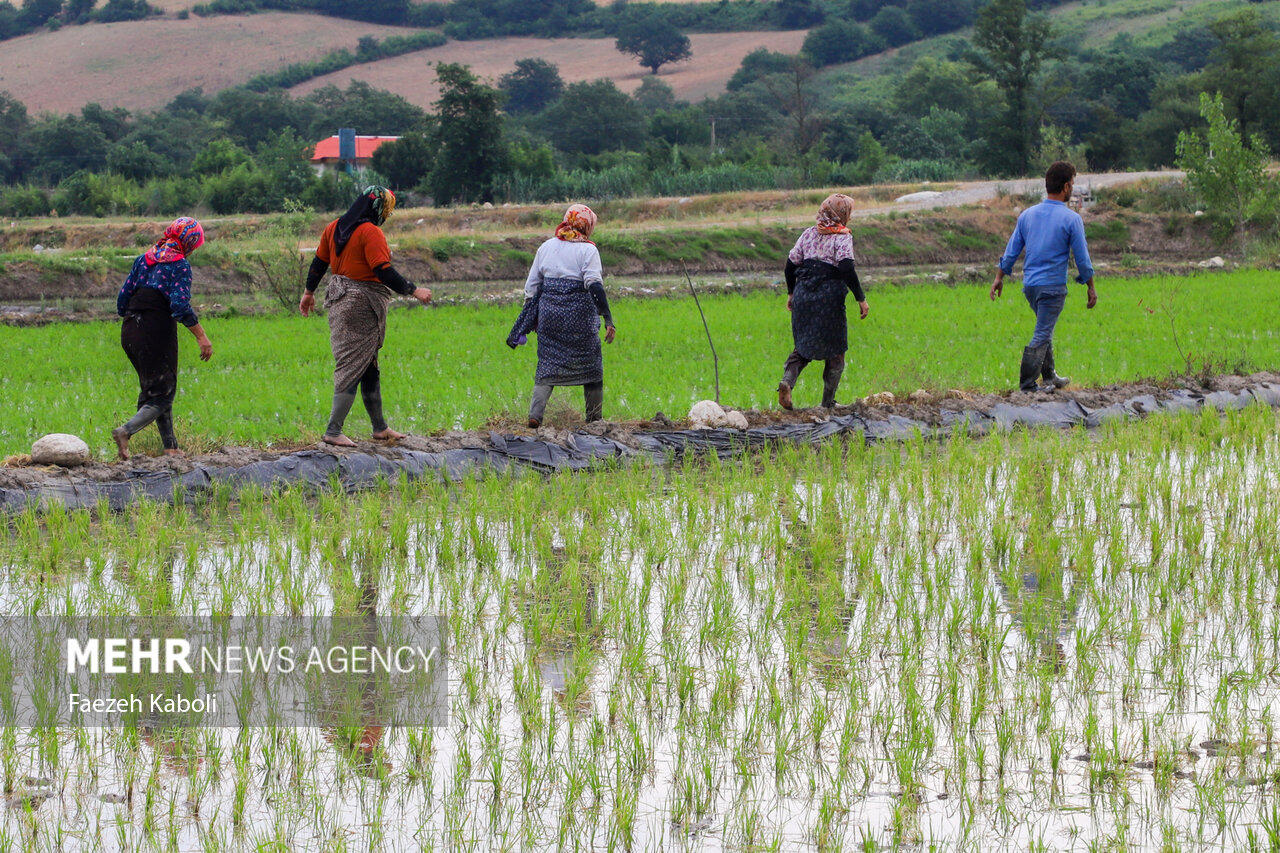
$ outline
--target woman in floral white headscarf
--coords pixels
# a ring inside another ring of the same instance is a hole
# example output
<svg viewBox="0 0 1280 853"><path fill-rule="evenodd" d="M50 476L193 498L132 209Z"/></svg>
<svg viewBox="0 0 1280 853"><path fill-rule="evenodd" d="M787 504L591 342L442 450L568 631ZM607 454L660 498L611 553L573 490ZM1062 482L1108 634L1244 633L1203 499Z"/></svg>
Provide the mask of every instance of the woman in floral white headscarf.
<svg viewBox="0 0 1280 853"><path fill-rule="evenodd" d="M526 302L506 342L513 348L525 342L525 336L532 331L538 335L538 358L528 423L531 428L540 426L554 386L583 386L586 421L600 420L603 416L603 364L599 333L601 316L606 330L605 341L612 344L616 331L603 287L600 254L590 238L598 218L586 204L570 205L554 236L539 247L525 285Z"/></svg>
<svg viewBox="0 0 1280 853"><path fill-rule="evenodd" d="M836 392L844 369L848 338L845 304L847 292L852 291L859 305L861 320L868 316L869 309L854 264L852 235L847 223L853 208L853 199L843 194L832 194L822 203L814 225L804 231L789 254L784 273L789 295L786 307L792 312L793 351L786 360L783 376L778 386L779 404L785 409L792 409L792 390L803 368L813 360L824 360L822 407L834 409Z"/></svg>

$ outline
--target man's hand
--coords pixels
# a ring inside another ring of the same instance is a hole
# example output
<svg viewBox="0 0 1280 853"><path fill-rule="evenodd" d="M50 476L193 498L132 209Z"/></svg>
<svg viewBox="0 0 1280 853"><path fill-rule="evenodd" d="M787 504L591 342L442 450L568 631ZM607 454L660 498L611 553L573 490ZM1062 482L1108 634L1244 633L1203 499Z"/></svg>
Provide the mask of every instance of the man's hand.
<svg viewBox="0 0 1280 853"><path fill-rule="evenodd" d="M614 341L616 334L616 328L611 325L606 327L605 341L610 344Z"/></svg>
<svg viewBox="0 0 1280 853"><path fill-rule="evenodd" d="M786 306L788 311L793 311L793 297L789 294Z"/></svg>
<svg viewBox="0 0 1280 853"><path fill-rule="evenodd" d="M1003 273L998 274L991 287L989 296L992 301L994 301L1002 295L1003 287Z"/></svg>
<svg viewBox="0 0 1280 853"><path fill-rule="evenodd" d="M412 296L425 306L430 304L432 300L432 291L427 288L418 287L413 291Z"/></svg>
<svg viewBox="0 0 1280 853"><path fill-rule="evenodd" d="M1095 307L1097 303L1097 294L1092 280L1088 281L1087 300L1087 309L1091 309Z"/></svg>
<svg viewBox="0 0 1280 853"><path fill-rule="evenodd" d="M869 304L865 301L861 301L858 303L860 311L860 319L864 320L867 318L869 311Z"/></svg>
<svg viewBox="0 0 1280 853"><path fill-rule="evenodd" d="M314 293L310 291L304 291L299 304L299 308L301 313L304 317L308 317L315 307L315 300Z"/></svg>

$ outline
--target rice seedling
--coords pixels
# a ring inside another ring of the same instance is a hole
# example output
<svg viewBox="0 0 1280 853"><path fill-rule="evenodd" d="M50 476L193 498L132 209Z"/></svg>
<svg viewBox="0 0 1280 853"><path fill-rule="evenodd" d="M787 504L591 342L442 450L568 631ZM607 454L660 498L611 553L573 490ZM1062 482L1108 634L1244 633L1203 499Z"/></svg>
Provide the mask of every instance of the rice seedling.
<svg viewBox="0 0 1280 853"><path fill-rule="evenodd" d="M139 505L124 512L32 511L10 517L0 548L0 592L12 608L55 606L68 612L280 612L300 617L361 610L446 615L450 712L441 726L206 729L0 729L0 764L8 806L0 811L0 849L650 849L1230 849L1273 846L1279 819L1265 792L1273 782L1280 583L1277 573L1279 418L1256 407L1224 415L1168 416L1085 433L1019 433L892 446L780 447L736 460L687 460L670 471L626 467L577 476L485 476L458 483L392 481L360 494L249 491L188 506ZM0 683L22 677L21 662L0 660Z"/></svg>

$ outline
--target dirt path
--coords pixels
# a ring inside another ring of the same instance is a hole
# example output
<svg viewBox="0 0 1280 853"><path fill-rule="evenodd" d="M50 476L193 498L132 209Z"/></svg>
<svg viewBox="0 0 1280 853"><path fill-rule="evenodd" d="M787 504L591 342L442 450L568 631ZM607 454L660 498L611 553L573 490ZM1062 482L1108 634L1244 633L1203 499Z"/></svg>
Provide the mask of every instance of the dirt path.
<svg viewBox="0 0 1280 853"><path fill-rule="evenodd" d="M253 447L225 447L215 452L187 457L137 456L126 462L95 462L74 468L34 465L28 457L9 457L0 468L0 490L35 490L73 487L79 484L104 484L177 479L203 470L236 469L248 481L271 480L272 464L280 459L289 471L297 466L300 453L341 465L344 460L402 460L404 449L421 454L445 454L451 451L469 451L482 456L489 453L554 466L554 454L581 455L593 440L616 447L650 450L655 441L674 448L682 442L713 450L717 440L709 433L688 433L689 422L656 416L654 420L580 425L552 423L534 431L514 422L496 422L481 430L412 436L394 443L361 441L350 451L319 444L277 445L270 450ZM1248 389L1266 388L1280 405L1280 372L1263 372L1246 376L1230 375L1120 384L1047 393L1006 392L998 395L958 392L894 401L866 399L830 412L823 409L744 411L749 427L747 431L719 430L720 442L755 446L783 438L790 427L821 428L836 419L853 418L864 425L868 438L913 422L916 426L948 428L958 422L1016 423L1017 412L1044 411L1043 424L1082 423L1090 413L1145 414L1161 410L1161 401L1190 401L1218 394L1245 394ZM520 454L531 438L548 452ZM705 435L709 440L697 445L697 435Z"/></svg>

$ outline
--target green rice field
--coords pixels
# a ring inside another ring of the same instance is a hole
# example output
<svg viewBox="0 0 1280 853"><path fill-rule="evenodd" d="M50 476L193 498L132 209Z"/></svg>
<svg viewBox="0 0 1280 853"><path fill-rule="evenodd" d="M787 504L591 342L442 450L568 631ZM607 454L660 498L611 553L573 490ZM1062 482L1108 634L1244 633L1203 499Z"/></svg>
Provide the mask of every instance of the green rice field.
<svg viewBox="0 0 1280 853"><path fill-rule="evenodd" d="M785 447L737 461L689 461L674 471L640 466L581 475L517 476L391 484L359 494L247 491L191 506L138 505L122 513L32 511L10 518L0 548L0 590L7 612L89 612L101 608L177 614L345 612L359 607L448 615L450 718L441 727L181 729L0 727L0 850L225 851L437 850L784 851L888 850L1275 850L1280 841L1277 744L1280 644L1280 422L1269 408L1244 411L1156 417L1088 433L1044 431L878 446ZM618 306L637 339L681 303ZM938 289L909 304L938 304L919 321L937 323L976 291ZM399 316L394 347L429 338L440 314ZM777 310L773 300L713 300L717 313ZM886 328L917 294L878 294ZM994 309L990 338L1014 335L1013 305ZM298 360L300 348L261 336L262 351ZM1110 319L1112 334L1124 328L1121 294L1112 291ZM1067 338L1083 349L1088 326L1074 313ZM474 312L490 334L504 313ZM260 327L312 333L283 320ZM1244 290L1251 278L1211 280ZM1137 350L1157 363L1158 343Z"/></svg>
<svg viewBox="0 0 1280 853"><path fill-rule="evenodd" d="M1057 368L1081 385L1095 385L1195 371L1271 369L1280 362L1280 274L1272 270L1194 276L1099 280L1100 305L1085 312L1083 288L1074 288L1056 336ZM175 414L180 442L195 450L230 443L291 443L319 438L330 403L332 364L323 317L276 316L208 318L205 326L215 346L213 362L199 364L192 339L181 331L182 363ZM873 392L960 389L997 391L1011 387L1033 319L1015 283L995 305L987 299L987 284L927 284L870 286L871 317L850 323L850 349L840 402ZM535 360L533 345L511 352L504 343L517 306L471 305L393 311L381 362L387 413L394 428L418 433L481 426L495 416L520 419L527 407ZM0 374L0 454L25 453L34 439L48 432L78 433L105 457L110 445L109 430L132 414L137 381L119 345L117 323L101 322L26 328L0 327L0 348L9 364L22 367ZM693 402L713 396L712 360L693 299L628 299L613 294L618 340L605 348L606 417L617 420L650 418L659 410L676 419L684 416ZM719 356L722 403L739 408L775 407L774 390L791 343L784 292L725 293L723 281L704 283L703 304ZM551 423L568 424L581 406L581 394L572 388L552 397ZM820 371L811 367L797 385L797 405L817 405L821 390ZM355 438L369 433L358 403L348 425ZM138 436L139 450L158 449L152 430Z"/></svg>

